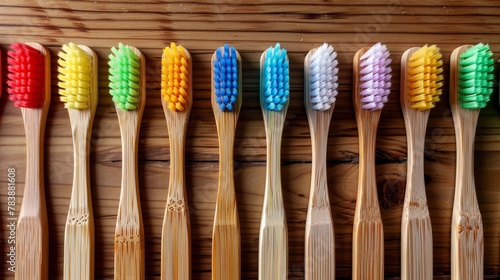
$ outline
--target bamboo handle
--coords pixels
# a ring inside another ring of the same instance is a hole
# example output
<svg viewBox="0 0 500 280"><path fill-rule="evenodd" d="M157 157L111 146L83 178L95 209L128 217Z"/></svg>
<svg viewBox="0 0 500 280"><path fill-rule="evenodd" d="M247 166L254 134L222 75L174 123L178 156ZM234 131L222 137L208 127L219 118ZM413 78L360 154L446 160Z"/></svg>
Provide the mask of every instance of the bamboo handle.
<svg viewBox="0 0 500 280"><path fill-rule="evenodd" d="M162 248L161 279L168 280L166 279L188 280L191 276L191 249L190 230L189 215L186 192L185 191L185 144L187 124L189 117L189 112L174 112L169 109L163 104L169 129L170 155L170 177L166 208L162 232ZM166 103L163 99L161 103Z"/></svg>
<svg viewBox="0 0 500 280"><path fill-rule="evenodd" d="M21 108L22 113L25 126L27 163L25 189L17 227L16 240L16 249L17 255L15 280L23 280L27 279L40 280L48 279L48 224L44 190L43 151L44 125L42 125L43 113L43 109L31 109Z"/></svg>
<svg viewBox="0 0 500 280"><path fill-rule="evenodd" d="M360 140L359 163L358 190L354 221L353 234L353 279L369 279L371 280L384 279L384 248L383 229L377 193L375 165L375 148L377 127L380 114L380 110L374 112L366 110L359 111L361 121L358 122L359 142Z"/></svg>
<svg viewBox="0 0 500 280"><path fill-rule="evenodd" d="M474 148L476 128L480 110L471 110L461 108L458 100L458 81L459 57L469 46L461 46L453 51L450 60L450 104L455 128L457 157L456 158L455 195L452 216L451 249L451 279L455 280L468 279L483 279L484 248L483 225L475 189L474 170Z"/></svg>
<svg viewBox="0 0 500 280"><path fill-rule="evenodd" d="M353 60L353 76L354 86L353 101L359 137L359 164L358 187L353 229L353 272L352 277L356 280L375 280L384 279L384 245L383 228L379 206L376 181L375 158L375 149L377 130L381 110L374 111L362 109L359 95L360 91L359 80L359 59L369 48L363 48L356 53Z"/></svg>
<svg viewBox="0 0 500 280"><path fill-rule="evenodd" d="M310 115L309 120L311 130L312 156L311 190L306 221L305 244L305 279L313 280L326 279L335 279L335 251L334 226L328 192L327 171L326 154L328 138L328 131L331 117L331 113L327 112L315 112L309 112Z"/></svg>
<svg viewBox="0 0 500 280"><path fill-rule="evenodd" d="M405 200L402 217L401 254L402 279L432 279L433 275L433 253L432 228L425 191L424 172L424 158L425 128L429 110L415 113L425 114L427 117L423 117L423 121L418 124L419 128L413 128L411 134L407 132L408 146L407 180L406 187ZM407 130L411 129L412 125L407 125Z"/></svg>
<svg viewBox="0 0 500 280"><path fill-rule="evenodd" d="M265 110L264 115L266 127L267 163L266 168L266 180L263 211L260 228L259 243L259 280L287 279L288 275L288 240L287 227L281 181L281 146L282 134L287 110L283 111L277 112Z"/></svg>
<svg viewBox="0 0 500 280"><path fill-rule="evenodd" d="M26 141L26 178L22 204L16 230L16 261L15 280L43 280L48 279L48 222L44 188L44 159L43 155L45 126L51 97L50 52L38 43L26 43L41 52L44 56L44 75L45 81L42 81L45 88L45 100L42 108L36 109L21 108L22 115L25 129Z"/></svg>
<svg viewBox="0 0 500 280"><path fill-rule="evenodd" d="M74 153L74 170L73 185L68 215L65 228L64 265L64 280L77 279L94 279L94 221L91 198L89 166L89 160L91 125L89 122L78 122L77 120L81 119L90 114L90 110L82 111L73 109L69 109L70 118L72 121L72 126Z"/></svg>
<svg viewBox="0 0 500 280"><path fill-rule="evenodd" d="M140 114L136 111L124 111L117 108L122 136L122 182L115 236L115 279L144 279L145 275L144 258L144 231L139 197L138 174L138 163L137 159L138 151L138 141L140 122Z"/></svg>
<svg viewBox="0 0 500 280"><path fill-rule="evenodd" d="M312 151L312 165L310 195L306 220L305 243L305 280L335 279L335 251L334 226L328 192L327 169L327 148L329 127L335 104L334 102L330 109L325 111L318 111L313 108L311 102L310 81L311 57L318 49L313 49L306 56L304 60L304 103L308 120L311 137Z"/></svg>
<svg viewBox="0 0 500 280"><path fill-rule="evenodd" d="M241 274L240 269L241 262L240 257L240 234L239 221L236 202L234 179L234 161L233 152L235 132L235 119L228 113L221 113L223 116L219 120L218 126L219 132L219 182L213 232L212 251L212 280L235 280L240 279Z"/></svg>
<svg viewBox="0 0 500 280"><path fill-rule="evenodd" d="M240 227L236 200L234 178L234 143L236 127L237 122L242 103L242 73L241 58L238 52L236 52L238 64L238 94L233 111L227 112L222 112L216 100L214 85L212 84L211 104L216 122L219 142L219 179L212 240L212 280L239 280L241 276L240 235ZM216 58L216 53L214 53L211 62L213 66ZM211 80L214 81L214 71L212 68L211 75Z"/></svg>
<svg viewBox="0 0 500 280"><path fill-rule="evenodd" d="M401 60L401 89L400 100L405 123L407 139L407 155L408 155L406 188L401 227L401 278L404 280L432 279L433 275L433 250L432 227L426 198L424 172L424 161L426 129L429 116L431 110L421 110L412 109L408 100L407 70L407 62L409 57L420 48L411 48L404 53Z"/></svg>
<svg viewBox="0 0 500 280"><path fill-rule="evenodd" d="M140 58L140 88L138 105L136 110L126 111L116 108L121 134L122 158L122 178L119 204L115 234L114 261L114 278L117 280L126 280L130 279L141 280L145 279L145 251L144 247L145 243L141 208L139 196L138 171L138 147L140 127L146 100L145 84L146 80L145 73L145 58L138 49L131 47L132 51Z"/></svg>
<svg viewBox="0 0 500 280"><path fill-rule="evenodd" d="M475 133L478 116L475 112L464 114L461 118L462 127L461 132L457 131L456 137L457 145L457 167L455 181L455 197L452 216L451 254L452 258L452 279L483 279L483 259L484 249L483 224L475 190L474 175L474 145Z"/></svg>
<svg viewBox="0 0 500 280"><path fill-rule="evenodd" d="M90 280L94 279L94 220L92 204L90 180L89 157L91 141L92 126L98 102L98 88L97 75L98 71L97 58L96 54L89 48L83 45L77 45L83 50L89 54L92 58L92 70L91 91L89 103L89 108L84 110L76 109L68 109L71 125L74 156L74 168L73 183L70 204L65 228L63 280Z"/></svg>

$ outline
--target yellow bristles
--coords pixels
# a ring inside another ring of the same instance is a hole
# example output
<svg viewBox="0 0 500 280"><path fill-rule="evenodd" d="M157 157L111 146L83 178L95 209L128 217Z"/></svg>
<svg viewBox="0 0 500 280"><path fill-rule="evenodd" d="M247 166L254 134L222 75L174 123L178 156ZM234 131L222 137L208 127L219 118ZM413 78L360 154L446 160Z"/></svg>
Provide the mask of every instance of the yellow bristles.
<svg viewBox="0 0 500 280"><path fill-rule="evenodd" d="M73 43L71 43L62 46L62 52L59 52L58 69L58 77L59 81L58 86L60 87L59 94L61 95L60 100L65 103L65 108L78 109L85 109L89 108L90 96L92 88L92 57L87 53Z"/></svg>
<svg viewBox="0 0 500 280"><path fill-rule="evenodd" d="M434 45L430 46L426 45L413 53L409 59L408 68L408 98L411 108L421 110L425 110L433 108L435 102L439 101L439 97L442 92L441 88L443 79L442 70L442 57L438 47Z"/></svg>
<svg viewBox="0 0 500 280"><path fill-rule="evenodd" d="M188 91L188 74L190 70L188 66L188 57L183 47L174 43L171 43L170 47L165 47L162 59L162 70L161 93L163 98L168 104L168 108L174 111L184 111L186 107Z"/></svg>

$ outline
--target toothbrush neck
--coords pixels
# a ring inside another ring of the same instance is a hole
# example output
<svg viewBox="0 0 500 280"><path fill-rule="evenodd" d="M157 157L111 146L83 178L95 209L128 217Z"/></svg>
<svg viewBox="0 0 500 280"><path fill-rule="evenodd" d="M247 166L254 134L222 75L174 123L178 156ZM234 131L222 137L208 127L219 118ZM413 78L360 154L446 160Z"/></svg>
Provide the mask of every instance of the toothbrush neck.
<svg viewBox="0 0 500 280"><path fill-rule="evenodd" d="M89 199L90 190L89 173L89 160L90 142L91 126L90 115L89 117L90 111L83 111L72 109L69 111L72 130L73 151L74 161L74 169L72 195L72 198L70 202L70 211L74 210L77 211L88 211L91 206L91 202ZM76 214L89 214L87 213L73 213Z"/></svg>
<svg viewBox="0 0 500 280"><path fill-rule="evenodd" d="M427 122L429 115L429 110L423 111L417 111L411 108L405 116L405 121L407 141L407 183L406 196L415 202L424 205L426 204L424 169L425 143Z"/></svg>
<svg viewBox="0 0 500 280"><path fill-rule="evenodd" d="M187 125L189 118L189 113L183 113L177 112L173 114L179 114L174 116L171 112L168 112L167 118L170 149L170 177L168 195L169 199L180 201L185 204L187 199L185 192L185 146L187 129Z"/></svg>
<svg viewBox="0 0 500 280"><path fill-rule="evenodd" d="M25 187L23 199L31 203L23 203L21 209L24 216L35 216L39 213L43 214L45 211L45 205L43 159L44 135L45 126L44 124L43 109L33 109L21 108L25 128L26 142L26 155L27 159ZM35 202L36 206L28 205Z"/></svg>
<svg viewBox="0 0 500 280"><path fill-rule="evenodd" d="M311 198L310 198L315 206L329 206L329 201L327 189L327 150L329 126L331 117L329 113L325 112L313 112L310 116L309 122L311 134L312 154L311 192Z"/></svg>
<svg viewBox="0 0 500 280"><path fill-rule="evenodd" d="M456 152L457 150L456 163L457 167L456 178L457 189L456 192L462 194L470 199L476 199L475 191L474 168L474 154L475 136L479 112L479 110L472 110L462 109L462 113L455 117L454 118L456 133Z"/></svg>
<svg viewBox="0 0 500 280"><path fill-rule="evenodd" d="M282 215L281 207L283 204L281 177L281 152L282 136L285 119L285 112L264 111L264 116L266 124L267 164L266 165L266 190L265 195L266 205L266 210L269 215Z"/></svg>
<svg viewBox="0 0 500 280"><path fill-rule="evenodd" d="M219 190L227 194L223 197L229 198L235 194L234 185L234 147L235 133L236 121L229 113L225 113L221 119L218 127L219 131L219 178L220 176L219 185Z"/></svg>
<svg viewBox="0 0 500 280"><path fill-rule="evenodd" d="M121 211L125 211L134 215L140 213L139 191L138 180L138 146L140 126L140 121L141 117L139 112L135 111L124 111L118 110L121 134L122 142L122 184L120 201L125 203L126 207L120 208ZM133 217L133 220L139 220L139 217Z"/></svg>
<svg viewBox="0 0 500 280"><path fill-rule="evenodd" d="M380 115L380 111L374 111L362 110L358 122L359 144L359 188L358 192L363 190L363 193L368 194L363 198L368 200L367 203L374 207L378 207L378 202L376 182L376 172L375 168L376 158L376 148L375 150L378 124Z"/></svg>

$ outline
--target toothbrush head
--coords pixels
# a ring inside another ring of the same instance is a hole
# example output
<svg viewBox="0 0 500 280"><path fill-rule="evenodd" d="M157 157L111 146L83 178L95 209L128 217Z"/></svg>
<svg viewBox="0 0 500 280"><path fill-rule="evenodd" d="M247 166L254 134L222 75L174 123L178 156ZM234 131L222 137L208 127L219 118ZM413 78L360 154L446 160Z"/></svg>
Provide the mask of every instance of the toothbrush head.
<svg viewBox="0 0 500 280"><path fill-rule="evenodd" d="M272 111L281 111L289 100L289 63L286 50L281 48L278 42L275 47L271 47L266 50L263 55L263 65L261 71L261 91L260 96L261 102L261 106L267 110Z"/></svg>
<svg viewBox="0 0 500 280"><path fill-rule="evenodd" d="M311 54L309 59L308 84L309 89L308 93L309 97L308 101L314 110L323 111L329 110L335 102L336 100L338 84L337 82L338 78L338 67L337 54L332 46L325 43L318 48Z"/></svg>
<svg viewBox="0 0 500 280"><path fill-rule="evenodd" d="M391 84L392 70L390 64L392 61L389 57L390 54L386 46L378 42L360 57L359 66L360 97L361 108L367 110L371 110L373 111L382 109L385 104L388 100L388 96L390 92Z"/></svg>

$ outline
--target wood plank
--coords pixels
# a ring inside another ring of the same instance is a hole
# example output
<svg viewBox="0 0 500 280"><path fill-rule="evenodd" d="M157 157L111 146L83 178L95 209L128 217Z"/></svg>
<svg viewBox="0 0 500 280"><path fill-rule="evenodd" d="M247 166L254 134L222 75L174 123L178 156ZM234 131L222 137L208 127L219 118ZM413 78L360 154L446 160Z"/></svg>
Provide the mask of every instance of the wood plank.
<svg viewBox="0 0 500 280"><path fill-rule="evenodd" d="M309 50L325 41L334 44L339 56L339 93L329 134L328 158L328 181L336 233L337 277L348 280L351 275L351 236L357 187L358 157L358 138L352 105L352 58L358 49L380 41L387 44L393 60L392 93L381 117L377 141L377 185L385 232L385 273L387 279L398 279L400 271L400 225L406 178L406 137L399 101L400 56L408 48L429 43L439 45L444 57L445 87L441 102L432 110L427 131L425 158L426 186L433 230L435 279L450 279L450 226L454 187L455 158L455 134L448 101L449 54L459 45L483 41L490 44L496 61L500 58L500 7L495 1L427 0L412 2L397 0L343 0L337 1L283 0L233 1L223 0L163 1L159 0L131 1L48 1L24 0L0 3L0 46L4 63L9 44L15 41L36 41L47 46L52 54L52 98L46 133L46 189L51 230L51 279L62 279L63 237L73 174L72 144L68 115L57 95L57 55L62 43L72 42L86 44L96 51L99 61L99 104L92 134L91 175L96 227L96 279L113 279L113 236L117 211L121 169L120 134L115 110L108 92L108 58L110 47L122 42L138 47L147 58L147 101L139 143L139 167L142 205L147 239L146 249L147 279L158 279L160 271L160 238L168 181L170 158L167 129L160 101L160 61L162 48L172 40L183 45L192 53L193 65L194 104L189 125L186 152L186 167L193 240L193 279L211 279L211 239L218 173L218 142L213 114L210 104L210 59L215 48L226 42L233 44L241 54L243 63L243 104L236 133L235 154L237 197L241 222L243 279L257 279L258 232L263 199L266 151L264 127L259 102L259 59L263 50L278 41L290 52L291 100L282 144L283 181L289 231L290 279L304 279L304 228L309 191L311 160L310 133L303 105L303 58ZM481 111L477 132L474 163L479 204L483 217L485 240L485 279L498 278L500 269L500 144L500 122L498 88L491 103ZM4 95L0 102L0 216L7 216L6 174L9 167L16 167L17 205L21 203L25 177L25 139L20 110L6 100L6 67L2 66L2 87ZM2 260L0 279L14 279ZM0 255L5 256L8 246L5 238L0 238ZM0 237L8 235L7 228L2 228Z"/></svg>
<svg viewBox="0 0 500 280"><path fill-rule="evenodd" d="M201 279L210 279L210 240L217 182L218 163L198 163L187 165L188 190L193 230L194 260L194 269ZM94 164L91 175L93 183L94 209L96 217L96 258L98 275L112 275L113 236L120 182L120 161ZM356 196L357 164L332 163L328 169L328 179L335 223L338 273L340 277L350 277L350 254L352 223ZM235 180L242 229L243 267L247 272L256 271L256 252L262 202L265 163L242 163L237 165ZM430 213L433 224L435 255L435 271L449 270L449 224L453 193L453 165L444 157L441 161L426 161L426 174ZM148 271L153 275L158 274L161 226L167 190L168 162L156 161L140 162L140 182L146 232L148 236ZM404 194L405 164L378 164L377 177L385 234L387 275L397 276L399 269L399 259L392 256L399 254L399 228ZM283 183L290 237L291 271L300 267L294 275L301 278L303 271L303 238L311 165L307 163L285 164L283 171ZM51 229L51 250L61 259L62 255L64 221L69 201L72 178L71 157L58 156L48 152L47 165L49 175L47 179ZM492 254L486 261L486 269L495 267L499 260L494 252L499 249L498 232L500 225L498 218L500 193L483 179L477 181L478 195L485 224L486 255ZM0 167L3 171L8 167L16 167L18 203L22 203L22 194L24 179L24 166L17 164L8 164L19 152L8 153ZM491 163L500 160L498 156L484 161L478 159L476 171L478 178L500 179L499 168L491 169ZM50 272L60 276L63 262L54 262ZM0 202L5 203L6 197L3 193Z"/></svg>

